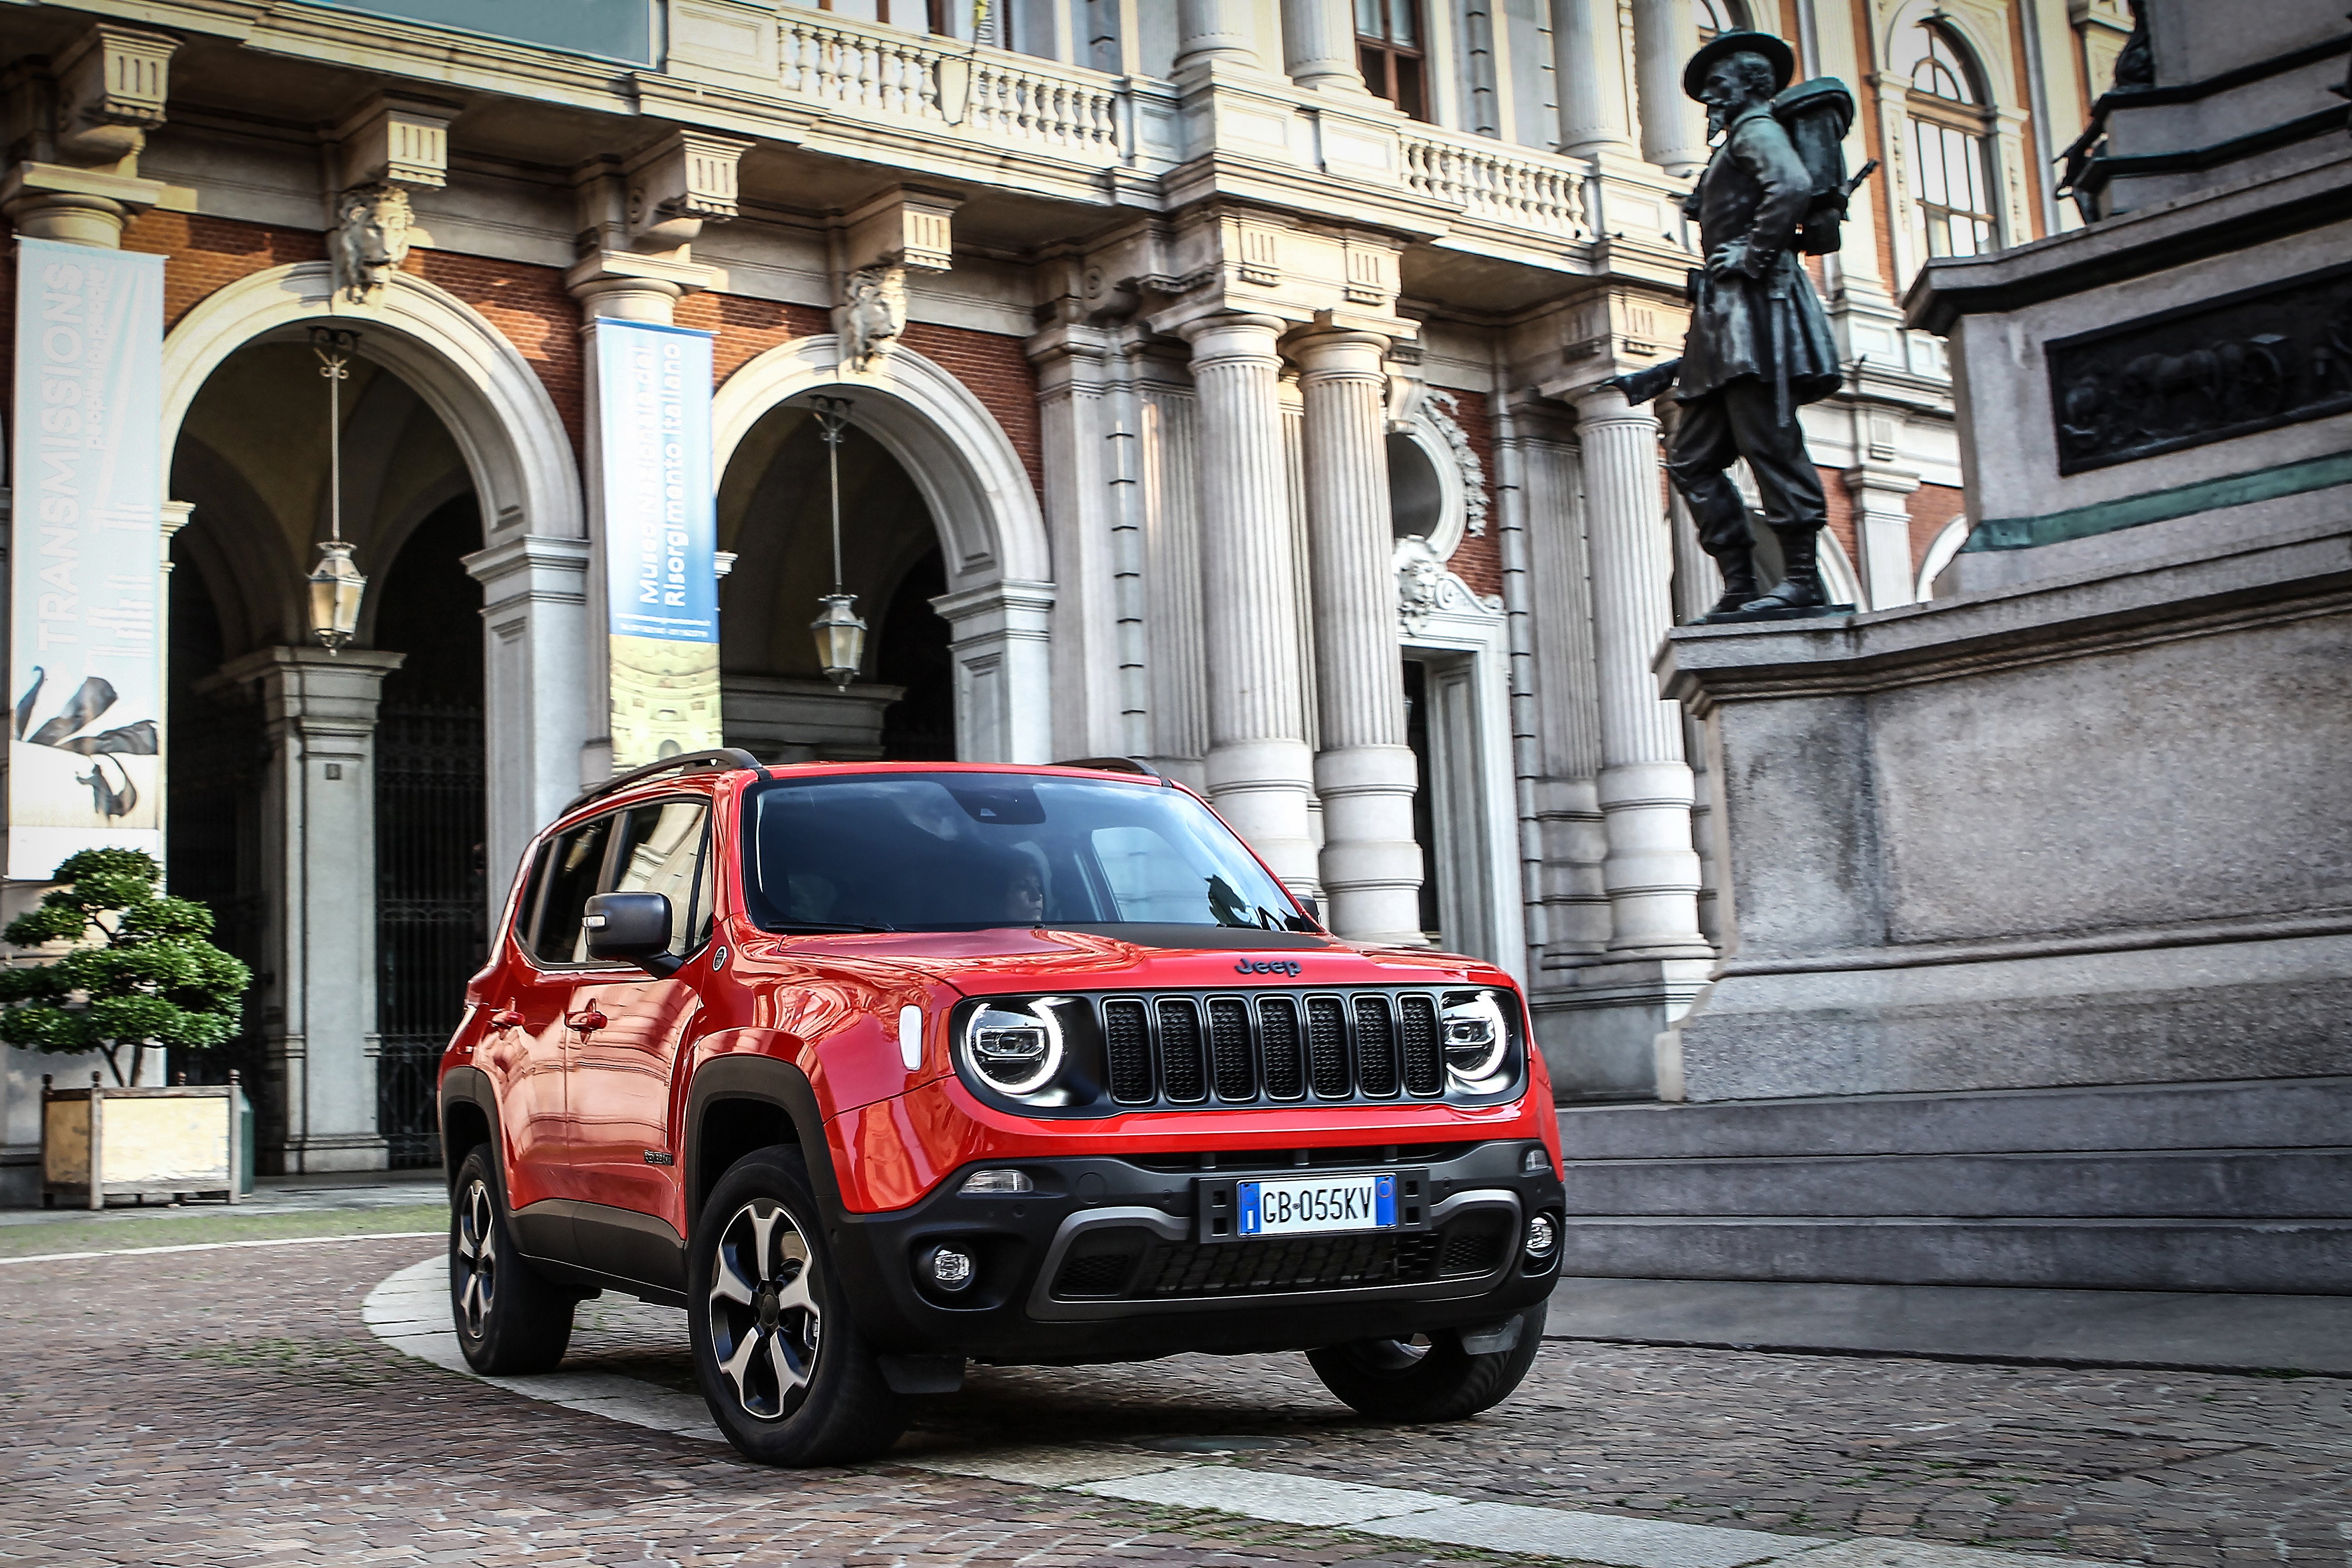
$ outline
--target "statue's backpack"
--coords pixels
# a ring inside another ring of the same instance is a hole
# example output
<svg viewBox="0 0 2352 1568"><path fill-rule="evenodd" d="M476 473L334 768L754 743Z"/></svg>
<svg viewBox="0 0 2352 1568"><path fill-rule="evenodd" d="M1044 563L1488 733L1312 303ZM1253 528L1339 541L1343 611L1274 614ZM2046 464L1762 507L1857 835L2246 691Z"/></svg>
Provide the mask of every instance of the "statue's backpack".
<svg viewBox="0 0 2352 1568"><path fill-rule="evenodd" d="M1851 194L1878 166L1873 159L1849 179L1844 160L1843 141L1854 119L1854 102L1845 85L1835 78L1822 77L1791 86L1772 100L1771 110L1784 127L1811 178L1813 197L1795 236L1794 249L1802 254L1829 254L1842 248L1842 227Z"/></svg>

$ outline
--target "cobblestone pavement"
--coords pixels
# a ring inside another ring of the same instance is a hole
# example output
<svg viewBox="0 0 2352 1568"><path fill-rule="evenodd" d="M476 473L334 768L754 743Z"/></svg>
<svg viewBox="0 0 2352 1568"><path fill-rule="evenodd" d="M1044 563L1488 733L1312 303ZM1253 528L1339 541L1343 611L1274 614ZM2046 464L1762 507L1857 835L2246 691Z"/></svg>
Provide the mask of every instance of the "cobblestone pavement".
<svg viewBox="0 0 2352 1568"><path fill-rule="evenodd" d="M882 1466L782 1474L743 1465L726 1449L512 1396L400 1355L368 1334L358 1304L376 1282L430 1250L415 1239L363 1241L19 1264L0 1268L0 1563L693 1563L1153 1565L1410 1564L1481 1556ZM1494 1500L1825 1536L1858 1533L2167 1564L2352 1563L2352 1382L2000 1366L1552 1343L1515 1400L1470 1424L1402 1430L1368 1426L1324 1394L1297 1357L1186 1358L1119 1368L977 1370L962 1396L927 1403L909 1448L969 1443L1254 1437L1235 1464ZM685 1375L679 1316L605 1301L587 1308L572 1366L679 1385Z"/></svg>

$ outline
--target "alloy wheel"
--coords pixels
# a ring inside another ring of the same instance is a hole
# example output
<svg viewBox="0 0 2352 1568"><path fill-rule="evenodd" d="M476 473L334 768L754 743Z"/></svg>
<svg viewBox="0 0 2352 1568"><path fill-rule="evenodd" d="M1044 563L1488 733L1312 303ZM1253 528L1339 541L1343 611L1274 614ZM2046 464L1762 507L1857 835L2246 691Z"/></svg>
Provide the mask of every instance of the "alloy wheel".
<svg viewBox="0 0 2352 1568"><path fill-rule="evenodd" d="M487 1331L496 1295L498 1263L494 1198L486 1182L475 1179L467 1185L457 1206L452 1271L457 1308L467 1334L478 1340Z"/></svg>
<svg viewBox="0 0 2352 1568"><path fill-rule="evenodd" d="M818 1354L822 1315L814 1296L814 1259L807 1241L787 1210L772 1199L758 1198L739 1208L719 1231L707 1307L713 1355L741 1412L760 1420L778 1420L790 1414L804 1398Z"/></svg>

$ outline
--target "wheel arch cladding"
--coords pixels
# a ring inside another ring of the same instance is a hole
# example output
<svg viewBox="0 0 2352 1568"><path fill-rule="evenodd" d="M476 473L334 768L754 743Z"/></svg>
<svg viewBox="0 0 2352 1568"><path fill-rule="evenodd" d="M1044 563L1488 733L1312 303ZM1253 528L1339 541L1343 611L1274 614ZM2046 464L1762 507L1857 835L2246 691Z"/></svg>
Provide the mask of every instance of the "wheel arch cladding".
<svg viewBox="0 0 2352 1568"><path fill-rule="evenodd" d="M446 1074L441 1088L441 1116L445 1184L454 1184L457 1171L474 1147L490 1145L494 1166L499 1159L498 1119L494 1092L486 1075L476 1068L457 1068Z"/></svg>
<svg viewBox="0 0 2352 1568"><path fill-rule="evenodd" d="M688 1096L685 1146L687 1215L689 1229L698 1224L702 1208L725 1172L746 1153L777 1144L796 1144L802 1149L817 1197L838 1214L840 1195L824 1142L822 1119L814 1089L798 1066L764 1055L729 1055L706 1061L695 1074Z"/></svg>

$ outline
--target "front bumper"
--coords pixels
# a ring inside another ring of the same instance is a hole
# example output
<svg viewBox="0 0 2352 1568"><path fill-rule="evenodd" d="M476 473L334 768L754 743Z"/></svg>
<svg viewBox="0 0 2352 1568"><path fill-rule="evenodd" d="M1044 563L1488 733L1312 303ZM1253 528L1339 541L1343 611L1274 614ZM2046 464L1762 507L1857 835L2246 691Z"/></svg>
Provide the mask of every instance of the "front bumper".
<svg viewBox="0 0 2352 1568"><path fill-rule="evenodd" d="M1318 1152L1312 1171L1297 1168L1287 1152L1220 1156L1210 1170L1176 1157L993 1160L1028 1173L1036 1189L1023 1194L963 1194L961 1170L917 1205L882 1215L840 1215L830 1237L865 1333L878 1350L1007 1363L1081 1363L1139 1359L1183 1352L1277 1352L1495 1322L1546 1299L1556 1279L1560 1247L1534 1264L1522 1252L1528 1216L1561 1211L1564 1192L1547 1158L1538 1174L1522 1169L1531 1140L1515 1138L1396 1151ZM1378 1171L1402 1172L1420 1185L1398 1231L1245 1240L1210 1238L1201 1205L1237 1177L1277 1178ZM979 1265L971 1285L952 1294L918 1278L919 1262L942 1243L967 1252Z"/></svg>

